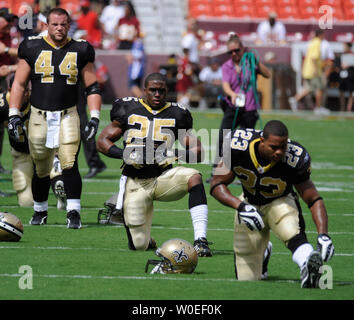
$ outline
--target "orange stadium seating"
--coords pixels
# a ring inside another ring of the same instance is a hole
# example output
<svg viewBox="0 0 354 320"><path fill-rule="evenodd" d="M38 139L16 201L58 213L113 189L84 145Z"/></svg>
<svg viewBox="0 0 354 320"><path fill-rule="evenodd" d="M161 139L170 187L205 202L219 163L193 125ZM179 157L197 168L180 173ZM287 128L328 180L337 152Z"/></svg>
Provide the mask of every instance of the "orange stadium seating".
<svg viewBox="0 0 354 320"><path fill-rule="evenodd" d="M252 5L254 4L253 0L233 0L234 7L236 7L242 5Z"/></svg>
<svg viewBox="0 0 354 320"><path fill-rule="evenodd" d="M297 7L297 0L276 0L275 3L277 7L277 8L281 8L289 6L296 7Z"/></svg>
<svg viewBox="0 0 354 320"><path fill-rule="evenodd" d="M212 7L210 3L206 2L195 2L197 3L191 2L189 7L190 13L190 15L194 17L213 16Z"/></svg>
<svg viewBox="0 0 354 320"><path fill-rule="evenodd" d="M238 18L247 18L254 17L255 15L255 9L253 5L252 4L250 5L244 4L242 5L234 6L234 16Z"/></svg>
<svg viewBox="0 0 354 320"><path fill-rule="evenodd" d="M279 19L286 20L316 20L327 12L326 7L322 8L320 13L320 7L324 5L330 6L332 10L334 20L354 20L354 0L189 0L190 15L197 17L202 16L206 17L249 18L267 18L269 11L275 11L278 15Z"/></svg>
<svg viewBox="0 0 354 320"><path fill-rule="evenodd" d="M293 5L290 5L286 6L282 6L277 8L277 11L279 19L286 19L290 20L299 19L301 18L299 12L298 7Z"/></svg>
<svg viewBox="0 0 354 320"><path fill-rule="evenodd" d="M214 3L213 8L213 12L215 16L222 17L234 17L234 8L232 4L228 3Z"/></svg>

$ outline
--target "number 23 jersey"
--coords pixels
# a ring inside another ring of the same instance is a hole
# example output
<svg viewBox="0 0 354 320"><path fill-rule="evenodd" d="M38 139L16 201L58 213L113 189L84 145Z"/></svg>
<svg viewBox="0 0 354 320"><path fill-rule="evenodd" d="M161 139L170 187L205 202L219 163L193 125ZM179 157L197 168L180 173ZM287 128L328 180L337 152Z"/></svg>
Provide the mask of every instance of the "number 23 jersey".
<svg viewBox="0 0 354 320"><path fill-rule="evenodd" d="M298 143L289 139L286 152L282 160L277 163L272 162L264 166L259 163L259 155L257 149L260 141L261 131L252 129L243 130L239 129L232 132L230 137L231 163L232 170L241 181L244 194L250 204L261 205L269 203L275 199L286 195L293 190L293 185L303 182L309 179L311 172L311 159L305 148ZM224 159L224 162L228 160Z"/></svg>
<svg viewBox="0 0 354 320"><path fill-rule="evenodd" d="M78 84L81 77L80 73L87 63L94 62L95 56L95 52L92 46L87 42L83 40L78 41L68 38L68 42L64 45L60 47L56 47L47 41L46 37L36 36L29 37L22 41L18 50L18 56L26 61L31 68L31 75L30 77L32 86L31 101L32 105L42 110L55 111L62 110L76 105L78 94Z"/></svg>

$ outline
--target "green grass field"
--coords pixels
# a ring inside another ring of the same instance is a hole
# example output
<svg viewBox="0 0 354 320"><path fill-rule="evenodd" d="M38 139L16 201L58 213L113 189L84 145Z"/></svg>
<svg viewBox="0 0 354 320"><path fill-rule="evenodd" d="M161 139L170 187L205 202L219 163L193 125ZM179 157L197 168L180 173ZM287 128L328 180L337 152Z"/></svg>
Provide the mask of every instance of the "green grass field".
<svg viewBox="0 0 354 320"><path fill-rule="evenodd" d="M16 214L24 224L24 236L19 243L0 242L0 300L64 300L79 299L112 300L229 300L246 299L266 300L301 299L350 300L354 298L354 196L354 123L353 118L334 115L323 118L316 118L310 113L295 115L287 113L270 114L262 112L262 124L271 119L280 119L288 126L291 138L298 141L305 146L312 156L313 166L312 178L326 202L329 218L329 231L335 245L335 256L329 263L333 271L333 289L300 289L299 272L297 265L292 261L290 252L272 233L273 253L269 266L269 279L257 282L236 282L234 274L233 251L233 211L221 205L209 195L209 185L205 184L208 195L209 215L208 240L212 241L213 258L200 258L195 274L188 275L153 275L144 273L146 260L157 258L153 251L133 252L128 250L125 229L120 226L105 226L97 224L97 213L104 203L118 188L121 161L101 156L109 168L91 180L83 180L82 208L81 213L83 226L81 230L67 230L65 223L65 212L57 210L54 196L50 192L48 224L44 226L30 226L28 222L33 213L32 208L18 208L16 194L12 191L11 175L0 175L0 190L10 193L12 197L0 198L0 210ZM171 238L178 237L193 242L193 231L188 208L188 196L179 201L172 203L155 202L152 234L159 245ZM221 119L221 113L205 113L193 112L195 128L218 129ZM20 266L30 266L33 273L33 289L21 289L19 284L23 275L20 271ZM309 241L315 246L316 240L316 230L308 208L302 203ZM6 134L1 161L5 168L11 168L11 158ZM196 166L206 179L210 173L210 163ZM79 158L80 170L82 177L88 172L82 151ZM109 107L102 111L101 129L109 122ZM233 184L230 189L237 195L241 193L241 187Z"/></svg>

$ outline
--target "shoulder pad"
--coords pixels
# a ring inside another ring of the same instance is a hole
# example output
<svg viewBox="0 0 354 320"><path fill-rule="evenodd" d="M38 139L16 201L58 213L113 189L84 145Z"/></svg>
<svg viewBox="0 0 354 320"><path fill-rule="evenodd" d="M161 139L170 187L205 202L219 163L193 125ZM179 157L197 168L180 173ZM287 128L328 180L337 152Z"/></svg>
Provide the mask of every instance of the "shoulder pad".
<svg viewBox="0 0 354 320"><path fill-rule="evenodd" d="M113 102L112 107L112 108L110 112L110 117L111 121L115 120L119 122L122 126L123 125L126 123L127 117L125 107L123 103L122 104L122 99L117 99Z"/></svg>
<svg viewBox="0 0 354 320"><path fill-rule="evenodd" d="M305 148L301 145L298 143L294 141L288 140L287 150L284 157L284 162L286 162L289 166L297 169L301 171L306 171L311 165L311 158L309 154Z"/></svg>

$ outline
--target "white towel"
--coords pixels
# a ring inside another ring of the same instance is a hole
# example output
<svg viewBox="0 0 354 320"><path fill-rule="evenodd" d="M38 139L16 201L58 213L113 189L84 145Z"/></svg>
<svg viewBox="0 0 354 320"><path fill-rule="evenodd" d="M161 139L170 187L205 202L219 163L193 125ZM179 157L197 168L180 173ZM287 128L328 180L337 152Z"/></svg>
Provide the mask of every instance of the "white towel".
<svg viewBox="0 0 354 320"><path fill-rule="evenodd" d="M127 176L123 175L121 175L119 189L119 193L117 199L116 209L121 210L123 206L123 199L125 191L125 185L127 180Z"/></svg>
<svg viewBox="0 0 354 320"><path fill-rule="evenodd" d="M46 143L45 147L53 149L59 147L59 139L60 129L61 111L56 111L52 112L48 111L46 112L47 118L47 132Z"/></svg>

